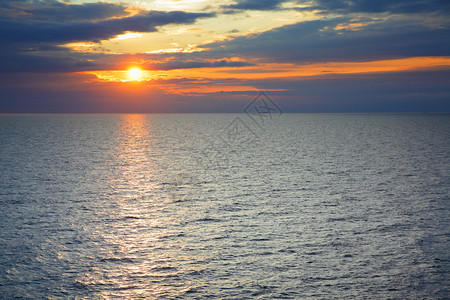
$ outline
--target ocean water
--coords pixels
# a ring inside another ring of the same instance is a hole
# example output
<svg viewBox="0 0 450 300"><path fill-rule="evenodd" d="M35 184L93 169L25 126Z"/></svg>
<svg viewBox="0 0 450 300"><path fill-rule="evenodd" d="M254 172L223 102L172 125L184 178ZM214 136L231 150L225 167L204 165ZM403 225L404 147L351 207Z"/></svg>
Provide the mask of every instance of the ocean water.
<svg viewBox="0 0 450 300"><path fill-rule="evenodd" d="M316 299L449 299L450 273L450 115L177 114L122 115L118 114L40 114L30 115L0 115L0 299Z"/></svg>

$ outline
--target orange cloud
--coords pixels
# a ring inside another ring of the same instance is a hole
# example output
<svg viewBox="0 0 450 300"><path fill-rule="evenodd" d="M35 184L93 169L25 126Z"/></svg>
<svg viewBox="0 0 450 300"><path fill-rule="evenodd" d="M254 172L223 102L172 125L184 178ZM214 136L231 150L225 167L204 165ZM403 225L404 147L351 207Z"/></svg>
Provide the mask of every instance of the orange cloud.
<svg viewBox="0 0 450 300"><path fill-rule="evenodd" d="M450 57L414 57L410 58L361 62L337 62L317 63L301 65L293 64L266 63L253 66L239 67L207 68L200 68L165 70L148 70L144 71L142 80L151 81L151 80L184 78L231 79L287 79L295 77L305 77L320 76L332 74L357 74L366 73L389 72L410 71L422 69L427 69L446 68L450 67ZM119 71L93 71L85 73L95 75L99 81L108 81L121 82L128 81L127 71L121 70Z"/></svg>
<svg viewBox="0 0 450 300"><path fill-rule="evenodd" d="M291 64L279 64L272 63L246 67L236 68L223 68L217 69L209 68L206 70L189 70L190 77L203 77L248 79L277 79L297 77L302 77L321 76L327 74L354 74L369 73L390 72L409 71L421 69L432 69L444 67L450 67L450 57L414 57L412 58L386 60L363 62L339 62L317 63L303 65ZM177 73L181 74L185 70L171 70L173 76Z"/></svg>
<svg viewBox="0 0 450 300"><path fill-rule="evenodd" d="M226 83L220 81L227 80L299 80L315 77L344 74L357 74L406 71L429 69L446 68L450 67L450 57L415 57L411 58L362 62L338 62L318 63L302 65L269 63L246 67L200 68L165 70L143 70L139 85L156 87L168 94L194 96L199 94L225 92L240 92L259 91L257 87L241 84L237 84L233 81ZM95 75L93 82L111 82L124 83L132 81L126 69L118 71L103 71L85 72L85 74ZM181 80L171 84L170 80ZM273 91L286 91L278 89ZM137 88L133 84L133 89Z"/></svg>

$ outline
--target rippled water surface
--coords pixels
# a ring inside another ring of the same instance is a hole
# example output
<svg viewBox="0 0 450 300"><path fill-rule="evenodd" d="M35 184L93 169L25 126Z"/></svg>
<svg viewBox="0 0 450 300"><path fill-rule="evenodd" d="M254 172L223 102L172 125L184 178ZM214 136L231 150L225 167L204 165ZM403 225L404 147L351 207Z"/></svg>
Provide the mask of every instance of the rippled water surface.
<svg viewBox="0 0 450 300"><path fill-rule="evenodd" d="M276 117L263 115L257 120L246 114L102 115L54 115L0 115L0 299L60 299L67 298L90 299L162 298L287 299L448 299L450 282L449 203L450 179L450 115L317 115L287 114Z"/></svg>

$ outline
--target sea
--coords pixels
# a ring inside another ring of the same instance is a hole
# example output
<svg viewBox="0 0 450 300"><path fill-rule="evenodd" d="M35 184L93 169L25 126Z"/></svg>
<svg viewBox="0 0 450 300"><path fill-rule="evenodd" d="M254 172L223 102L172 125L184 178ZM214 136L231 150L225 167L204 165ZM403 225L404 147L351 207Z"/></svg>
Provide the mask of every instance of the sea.
<svg viewBox="0 0 450 300"><path fill-rule="evenodd" d="M217 114L0 114L0 299L450 299L450 114L292 114L268 111L263 113Z"/></svg>

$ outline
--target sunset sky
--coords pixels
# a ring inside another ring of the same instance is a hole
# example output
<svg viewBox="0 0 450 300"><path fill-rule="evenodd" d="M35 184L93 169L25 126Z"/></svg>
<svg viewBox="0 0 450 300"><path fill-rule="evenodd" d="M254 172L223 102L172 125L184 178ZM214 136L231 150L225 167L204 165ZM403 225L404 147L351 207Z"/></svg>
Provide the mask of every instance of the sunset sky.
<svg viewBox="0 0 450 300"><path fill-rule="evenodd" d="M289 0L198 0L96 1L92 0L52 1L1 0L0 5L0 112L240 112L260 91L264 91L287 112L450 112L450 0Z"/></svg>

